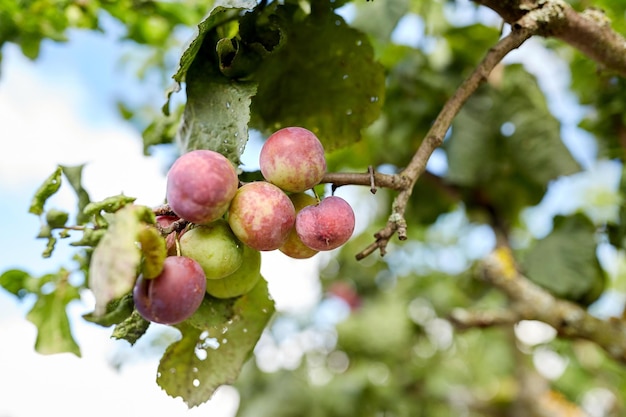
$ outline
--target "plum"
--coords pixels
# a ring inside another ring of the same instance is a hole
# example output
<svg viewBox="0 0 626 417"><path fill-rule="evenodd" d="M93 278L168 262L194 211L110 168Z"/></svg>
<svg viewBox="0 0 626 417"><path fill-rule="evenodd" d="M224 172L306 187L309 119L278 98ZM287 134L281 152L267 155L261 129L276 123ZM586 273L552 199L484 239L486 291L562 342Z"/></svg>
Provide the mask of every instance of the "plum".
<svg viewBox="0 0 626 417"><path fill-rule="evenodd" d="M326 171L326 163L323 146L314 133L302 127L287 127L277 131L268 138L261 149L259 161L261 171L265 179L282 189L291 192L301 192L311 188L319 183Z"/></svg>
<svg viewBox="0 0 626 417"><path fill-rule="evenodd" d="M145 279L141 274L137 279L133 291L133 297L135 306L140 315L149 321L164 324L177 324L189 318L199 307L206 293L206 277L200 265L192 259L184 256L170 256L165 259L162 273L153 279Z"/></svg>
<svg viewBox="0 0 626 417"><path fill-rule="evenodd" d="M208 150L194 150L179 157L171 167L167 175L166 196L171 209L178 216L190 222L198 224L207 224L223 216L239 185L237 174L231 162L224 156L216 152Z"/></svg>
<svg viewBox="0 0 626 417"><path fill-rule="evenodd" d="M219 219L207 225L200 225L187 230L179 239L181 255L189 257L197 261L203 269L207 279L219 279L233 273L241 266L243 259L243 245L236 237L231 230L227 222L223 219Z"/></svg>
<svg viewBox="0 0 626 417"><path fill-rule="evenodd" d="M296 218L295 226L297 234L303 243L310 248L320 251L326 251L334 249L342 245L350 239L354 230L355 224L355 218L354 213L349 203L340 197L334 196L330 196L322 200L319 204L303 208L298 214Z"/></svg>
<svg viewBox="0 0 626 417"><path fill-rule="evenodd" d="M244 184L237 192L231 203L228 213L228 222L235 235L245 244L257 250L266 251L278 249L286 240L290 230L295 223L295 209L292 202L284 192L276 186L263 181Z"/></svg>
<svg viewBox="0 0 626 417"><path fill-rule="evenodd" d="M303 259L310 258L319 252L305 245L297 234L294 224L290 231L286 241L279 249L283 253L292 258L299 259ZM293 203L296 211L296 216L305 207L317 204L318 200L313 196L303 193L294 193L288 196Z"/></svg>
<svg viewBox="0 0 626 417"><path fill-rule="evenodd" d="M231 274L221 279L215 280L207 280L206 292L211 296L222 299L237 297L247 293L252 290L261 277L260 273L261 257L260 252L247 246L244 246L243 258L243 262L241 267Z"/></svg>

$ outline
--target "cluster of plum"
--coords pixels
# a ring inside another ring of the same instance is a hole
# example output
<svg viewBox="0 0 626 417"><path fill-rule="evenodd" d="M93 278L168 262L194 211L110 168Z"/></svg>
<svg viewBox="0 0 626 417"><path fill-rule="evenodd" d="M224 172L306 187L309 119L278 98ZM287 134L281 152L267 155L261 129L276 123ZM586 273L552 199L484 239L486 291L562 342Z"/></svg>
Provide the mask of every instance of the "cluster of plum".
<svg viewBox="0 0 626 417"><path fill-rule="evenodd" d="M262 147L259 160L261 172L265 180L252 182L241 185L232 163L221 154L208 150L196 150L184 154L176 160L168 172L166 196L169 206L176 216L158 216L157 221L165 227L182 218L190 224L179 234L172 233L166 237L168 254L161 274L151 280L139 275L133 292L136 308L143 317L153 322L173 324L183 321L194 313L207 293L216 298L228 298L240 296L250 291L260 279L261 251L279 250L291 257L301 259L308 258L321 251L332 250L344 244L352 235L355 224L354 211L345 200L334 195L320 200L306 193L321 181L326 171L326 163L323 146L313 133L301 127L288 127L277 131L269 137Z"/></svg>

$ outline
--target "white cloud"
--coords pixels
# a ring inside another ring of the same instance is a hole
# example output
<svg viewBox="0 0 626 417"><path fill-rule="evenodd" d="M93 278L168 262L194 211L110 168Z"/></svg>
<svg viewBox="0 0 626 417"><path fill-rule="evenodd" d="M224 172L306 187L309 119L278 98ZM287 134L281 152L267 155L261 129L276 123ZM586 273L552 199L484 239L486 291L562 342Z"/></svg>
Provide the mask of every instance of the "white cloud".
<svg viewBox="0 0 626 417"><path fill-rule="evenodd" d="M211 401L191 410L179 399L172 399L156 385L157 358L153 356L141 361L133 361L117 371L106 363L105 359L117 345L127 342L110 340L110 329L104 329L85 323L75 325L75 333L80 336L83 358L78 358L70 354L43 356L34 352L35 328L24 320L0 320L3 337L2 354L0 358L0 392L4 392L0 406L0 416L23 417L42 415L63 415L67 417L81 417L87 415L94 417L104 417L113 415L186 417L199 416L230 417L235 414L238 402L238 394L234 388L224 386L218 390Z"/></svg>
<svg viewBox="0 0 626 417"><path fill-rule="evenodd" d="M0 152L0 178L3 189L33 191L55 168L57 164L72 165L87 163L84 173L84 184L92 195L92 200L101 199L121 192L138 198L139 202L149 205L159 205L165 195L165 182L162 162L154 158L143 157L141 139L138 133L120 122L99 123L94 127L80 118L78 106L87 101L81 98L80 85L71 84L51 85L41 78L32 64L17 55L11 55L10 65L5 65L0 82L0 123L2 131L3 152Z"/></svg>

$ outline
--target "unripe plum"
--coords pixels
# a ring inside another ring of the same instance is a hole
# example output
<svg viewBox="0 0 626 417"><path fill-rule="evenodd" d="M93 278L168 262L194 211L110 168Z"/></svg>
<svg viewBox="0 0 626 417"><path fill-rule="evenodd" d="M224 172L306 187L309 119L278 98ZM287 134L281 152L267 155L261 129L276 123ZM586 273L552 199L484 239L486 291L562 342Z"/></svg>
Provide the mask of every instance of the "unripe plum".
<svg viewBox="0 0 626 417"><path fill-rule="evenodd" d="M350 239L354 230L355 224L355 218L354 213L349 203L340 197L335 196L331 196L324 199L317 205L305 207L298 213L295 225L297 234L305 245L313 249L320 251L325 251L334 249L342 245Z"/></svg>
<svg viewBox="0 0 626 417"><path fill-rule="evenodd" d="M207 280L206 292L214 297L222 299L237 297L247 293L252 290L259 280L260 276L261 256L260 252L245 245L244 250L242 266L231 274L221 279L215 280Z"/></svg>
<svg viewBox="0 0 626 417"><path fill-rule="evenodd" d="M297 234L294 224L290 231L287 239L283 245L278 249L291 258L300 259L304 259L309 258L318 253L318 250L313 249L305 245ZM296 219L298 213L305 207L317 204L318 200L314 197L305 193L296 193L289 195L289 197L293 204L296 211Z"/></svg>
<svg viewBox="0 0 626 417"><path fill-rule="evenodd" d="M260 152L260 169L265 179L284 190L292 192L302 192L319 184L326 170L326 163L323 146L317 137L309 130L299 127L289 127L278 130L267 139Z"/></svg>
<svg viewBox="0 0 626 417"><path fill-rule="evenodd" d="M209 224L197 226L186 231L179 239L181 255L191 258L198 262L209 280L222 278L234 272L241 266L243 259L243 245L236 237L231 230L227 222L223 219L219 219Z"/></svg>
<svg viewBox="0 0 626 417"><path fill-rule="evenodd" d="M277 249L284 243L295 221L295 208L286 194L276 186L266 182L260 181L246 184L239 189L232 200L228 214L228 221L235 235L245 244L257 250L266 251Z"/></svg>
<svg viewBox="0 0 626 417"><path fill-rule="evenodd" d="M216 152L208 150L194 150L179 157L170 168L167 177L166 197L171 209L179 216L187 221L199 224L209 223L219 218L227 211L229 203L237 190L239 184L237 175L233 166L227 158Z"/></svg>
<svg viewBox="0 0 626 417"><path fill-rule="evenodd" d="M133 291L133 295L135 306L140 315L149 321L164 324L174 324L179 323L190 317L198 308L202 302L206 291L206 277L200 265L195 261L187 257L179 256L172 256L165 259L162 273L154 279L145 279L141 274L137 279Z"/></svg>

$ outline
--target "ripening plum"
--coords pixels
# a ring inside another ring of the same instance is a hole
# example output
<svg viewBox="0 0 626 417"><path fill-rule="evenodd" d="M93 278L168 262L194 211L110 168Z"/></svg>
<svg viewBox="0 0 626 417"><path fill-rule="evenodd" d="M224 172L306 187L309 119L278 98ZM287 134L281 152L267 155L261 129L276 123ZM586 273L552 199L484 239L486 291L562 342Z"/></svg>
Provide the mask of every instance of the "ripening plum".
<svg viewBox="0 0 626 417"><path fill-rule="evenodd" d="M289 198L281 189L267 182L260 181L246 184L239 189L232 200L228 214L228 221L234 234L245 244L257 250L266 251L277 249L284 243L295 221L295 209Z"/></svg>
<svg viewBox="0 0 626 417"><path fill-rule="evenodd" d="M309 258L318 253L318 250L313 249L305 245L297 234L294 224L289 233L287 240L279 249L283 253L292 258L299 259L304 259ZM298 213L305 207L317 204L318 199L308 194L302 193L293 193L295 194L288 195L293 204L296 211L296 219Z"/></svg>
<svg viewBox="0 0 626 417"><path fill-rule="evenodd" d="M313 249L320 251L326 251L334 249L342 245L350 239L354 230L355 224L355 218L354 213L349 203L340 197L335 196L331 196L323 199L318 205L305 207L298 213L295 224L296 232L304 244Z"/></svg>
<svg viewBox="0 0 626 417"><path fill-rule="evenodd" d="M207 280L206 292L211 296L222 299L236 297L243 295L251 291L260 279L261 252L244 245L243 262L241 267L231 274L221 279L215 280Z"/></svg>
<svg viewBox="0 0 626 417"><path fill-rule="evenodd" d="M223 219L219 219L209 224L197 226L186 231L179 239L181 255L189 257L198 262L202 268L208 280L219 279L233 273L241 266L243 258L243 244L236 238L227 222Z"/></svg>
<svg viewBox="0 0 626 417"><path fill-rule="evenodd" d="M135 306L140 315L149 321L164 324L177 324L190 317L199 307L204 297L206 290L206 277L200 265L192 259L184 256L170 256L165 259L162 273L154 279L145 279L141 274L137 279L133 291L133 295Z"/></svg>
<svg viewBox="0 0 626 417"><path fill-rule="evenodd" d="M167 176L166 197L172 211L185 220L198 224L204 224L209 223L221 217L227 211L229 204L239 185L237 174L231 162L224 156L216 152L208 150L195 150L179 156L170 169Z"/></svg>
<svg viewBox="0 0 626 417"><path fill-rule="evenodd" d="M319 183L326 171L326 163L323 146L315 134L305 128L297 127L289 127L278 130L267 139L260 152L260 169L265 179L282 189L291 192L301 192L311 188Z"/></svg>

